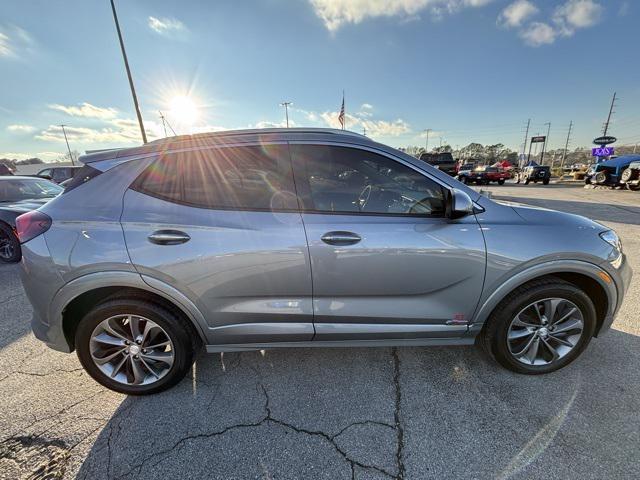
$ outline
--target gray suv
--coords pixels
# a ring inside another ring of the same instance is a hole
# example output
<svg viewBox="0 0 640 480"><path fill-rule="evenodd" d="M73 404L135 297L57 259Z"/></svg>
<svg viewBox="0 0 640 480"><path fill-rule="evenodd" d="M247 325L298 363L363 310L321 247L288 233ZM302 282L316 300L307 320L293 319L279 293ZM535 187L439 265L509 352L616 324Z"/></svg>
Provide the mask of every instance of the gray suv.
<svg viewBox="0 0 640 480"><path fill-rule="evenodd" d="M167 389L184 377L201 348L209 352L241 351L288 347L467 345L477 342L505 368L533 375L553 371L575 360L592 338L609 329L632 276L619 240L612 230L580 216L492 201L422 161L354 133L321 129L277 129L227 132L167 138L135 148L94 153L81 158L84 167L62 194L37 210L18 217L16 226L23 250L22 279L35 313L31 325L36 336L56 350L76 353L87 372L107 388L130 394L147 394Z"/></svg>

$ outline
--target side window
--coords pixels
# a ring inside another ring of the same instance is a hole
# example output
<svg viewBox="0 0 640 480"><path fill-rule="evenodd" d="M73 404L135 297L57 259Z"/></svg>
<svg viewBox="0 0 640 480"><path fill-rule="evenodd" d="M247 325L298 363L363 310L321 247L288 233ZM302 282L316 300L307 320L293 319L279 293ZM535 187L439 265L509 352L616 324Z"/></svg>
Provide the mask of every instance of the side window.
<svg viewBox="0 0 640 480"><path fill-rule="evenodd" d="M51 177L51 169L46 169L39 172L38 175L43 176L47 176Z"/></svg>
<svg viewBox="0 0 640 480"><path fill-rule="evenodd" d="M147 194L199 208L253 210L263 211L294 210L298 208L287 145L266 145L259 146L213 148L165 155L149 167L136 182L133 188Z"/></svg>
<svg viewBox="0 0 640 480"><path fill-rule="evenodd" d="M53 180L57 182L60 182L65 180L68 178L67 173L67 169L63 168L58 168L53 170Z"/></svg>
<svg viewBox="0 0 640 480"><path fill-rule="evenodd" d="M292 156L301 170L297 175L302 175L302 185L304 209L308 211L342 213L384 214L389 215L416 215L443 216L445 212L445 196L443 188L434 181L410 168L384 156L367 151L353 148L319 145L291 145Z"/></svg>

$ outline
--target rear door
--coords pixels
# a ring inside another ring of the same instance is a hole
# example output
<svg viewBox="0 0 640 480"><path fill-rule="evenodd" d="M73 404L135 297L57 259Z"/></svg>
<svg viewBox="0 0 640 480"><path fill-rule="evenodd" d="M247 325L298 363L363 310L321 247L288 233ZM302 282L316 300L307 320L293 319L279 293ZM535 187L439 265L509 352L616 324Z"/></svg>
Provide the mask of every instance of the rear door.
<svg viewBox="0 0 640 480"><path fill-rule="evenodd" d="M312 265L316 340L378 339L440 337L458 337L466 332L481 293L485 271L485 250L483 237L474 215L456 220L445 219L446 188L411 166L372 150L333 145L292 144L291 148L296 184L304 208L303 217L308 239Z"/></svg>
<svg viewBox="0 0 640 480"><path fill-rule="evenodd" d="M248 145L187 151L163 155L140 176L125 195L122 222L128 250L132 261L140 273L165 282L190 298L202 311L208 323L209 344L250 343L311 340L313 332L310 262L303 225L298 207L287 146L283 144Z"/></svg>

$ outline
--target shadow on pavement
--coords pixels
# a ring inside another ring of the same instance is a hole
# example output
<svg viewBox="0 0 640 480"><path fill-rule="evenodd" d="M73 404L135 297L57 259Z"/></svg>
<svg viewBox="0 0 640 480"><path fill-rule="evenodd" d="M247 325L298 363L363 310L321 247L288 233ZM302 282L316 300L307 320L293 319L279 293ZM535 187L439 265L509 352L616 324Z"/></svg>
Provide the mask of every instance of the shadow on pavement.
<svg viewBox="0 0 640 480"><path fill-rule="evenodd" d="M547 376L514 375L486 360L474 348L316 349L236 353L203 357L197 363L192 376L170 391L144 398L127 397L100 434L79 473L79 478L332 478L545 478L638 478L640 474L637 452L640 432L637 399L640 394L640 337L614 330L594 341L575 364Z"/></svg>

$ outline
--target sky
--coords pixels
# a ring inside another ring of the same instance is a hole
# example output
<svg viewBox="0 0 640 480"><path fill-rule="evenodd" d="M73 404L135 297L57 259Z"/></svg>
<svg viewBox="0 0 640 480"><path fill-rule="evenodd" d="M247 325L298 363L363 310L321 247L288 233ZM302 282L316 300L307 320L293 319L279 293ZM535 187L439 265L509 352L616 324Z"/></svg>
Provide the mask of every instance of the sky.
<svg viewBox="0 0 640 480"><path fill-rule="evenodd" d="M338 116L344 90L348 128L394 146L425 145L427 128L431 144L501 143L521 151L527 120L531 119L531 134L545 134L551 122L549 148L563 148L570 121L574 123L570 147L587 146L601 133L614 90L619 95L609 133L619 137L618 145L640 143L640 63L638 59L640 2L628 0L185 0L115 0L145 125L151 139L165 136L160 111L176 134L228 129L284 126L285 114L281 101L293 102L289 110L290 126L339 127ZM47 161L59 158L67 149L59 124L65 124L71 148L78 151L138 145L141 140L108 0L0 0L0 158L39 157Z"/></svg>

